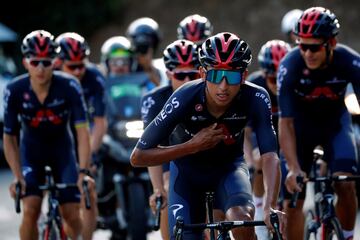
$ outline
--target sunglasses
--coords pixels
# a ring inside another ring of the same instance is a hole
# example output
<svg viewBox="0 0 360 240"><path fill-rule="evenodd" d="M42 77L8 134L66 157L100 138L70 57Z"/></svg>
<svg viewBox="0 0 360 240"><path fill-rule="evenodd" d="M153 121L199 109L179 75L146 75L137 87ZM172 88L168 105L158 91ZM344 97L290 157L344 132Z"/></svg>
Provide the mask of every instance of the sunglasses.
<svg viewBox="0 0 360 240"><path fill-rule="evenodd" d="M194 71L181 71L173 72L173 75L175 79L182 81L186 79L187 76L190 80L200 79L200 75L198 71L196 70L192 70Z"/></svg>
<svg viewBox="0 0 360 240"><path fill-rule="evenodd" d="M317 44L308 44L300 43L298 44L300 49L305 52L308 50L309 50L313 53L320 51L322 48L327 46L327 43Z"/></svg>
<svg viewBox="0 0 360 240"><path fill-rule="evenodd" d="M40 64L44 67L50 67L52 65L53 61L50 59L37 60L35 59L27 59L27 61L31 66L36 67Z"/></svg>
<svg viewBox="0 0 360 240"><path fill-rule="evenodd" d="M113 58L109 60L109 64L115 66L120 67L129 65L130 63L129 59L125 58Z"/></svg>
<svg viewBox="0 0 360 240"><path fill-rule="evenodd" d="M76 69L83 70L85 68L85 64L84 63L81 63L77 64L65 64L66 67L72 71L75 71Z"/></svg>
<svg viewBox="0 0 360 240"><path fill-rule="evenodd" d="M225 78L228 84L231 85L237 85L241 83L242 81L242 72L238 71L224 70L220 70L210 69L212 70L208 70L206 74L206 80L212 83L219 84L220 84L223 79L224 78Z"/></svg>

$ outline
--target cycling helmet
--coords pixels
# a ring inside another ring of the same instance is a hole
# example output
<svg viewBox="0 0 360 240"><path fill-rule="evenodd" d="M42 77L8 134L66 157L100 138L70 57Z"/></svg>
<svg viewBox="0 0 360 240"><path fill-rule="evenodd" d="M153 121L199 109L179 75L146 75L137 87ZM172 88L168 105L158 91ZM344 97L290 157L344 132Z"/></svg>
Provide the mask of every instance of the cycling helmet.
<svg viewBox="0 0 360 240"><path fill-rule="evenodd" d="M61 49L59 54L60 58L64 60L75 61L80 61L89 56L90 52L90 49L84 38L78 34L73 32L69 32L59 35L56 39L56 41L59 45Z"/></svg>
<svg viewBox="0 0 360 240"><path fill-rule="evenodd" d="M202 41L208 38L212 33L213 27L209 20L205 17L195 14L196 15L192 15L188 16L181 21L177 29L178 37L178 39L186 39L195 42Z"/></svg>
<svg viewBox="0 0 360 240"><path fill-rule="evenodd" d="M295 25L303 12L302 10L298 9L294 9L292 10L291 10L284 15L281 22L281 29L282 33L286 34L290 34L293 30Z"/></svg>
<svg viewBox="0 0 360 240"><path fill-rule="evenodd" d="M197 46L193 42L186 40L177 40L172 43L166 47L163 53L163 60L167 69L170 70L170 71L179 66L190 66L194 68L198 68L200 64L198 60Z"/></svg>
<svg viewBox="0 0 360 240"><path fill-rule="evenodd" d="M126 38L122 36L114 36L116 37L112 37L105 41L101 48L101 60L104 64L109 58L118 57L130 58L132 52L131 51L131 45L130 41Z"/></svg>
<svg viewBox="0 0 360 240"><path fill-rule="evenodd" d="M243 40L238 37L234 34L227 32L223 32L215 35L207 39L201 46L199 50L199 58L200 62L203 67L210 67L226 69L231 69L245 71L248 66L251 62L252 57L250 48L248 44Z"/></svg>
<svg viewBox="0 0 360 240"><path fill-rule="evenodd" d="M262 46L260 51L258 55L258 61L260 65L261 68L267 73L276 73L277 70L280 62L283 57L289 52L291 48L289 44L281 40L272 40L267 42Z"/></svg>
<svg viewBox="0 0 360 240"><path fill-rule="evenodd" d="M304 11L300 18L296 24L294 30L294 34L300 37L307 38L325 38L327 39L336 36L339 32L340 25L334 13L329 10L322 7L313 7Z"/></svg>
<svg viewBox="0 0 360 240"><path fill-rule="evenodd" d="M160 33L158 23L151 18L145 17L136 20L131 23L128 28L126 34L127 36L131 41L136 52L147 52L144 50L146 50L150 47L152 47L155 51L160 41Z"/></svg>
<svg viewBox="0 0 360 240"><path fill-rule="evenodd" d="M52 58L56 57L59 52L59 47L54 40L54 36L48 32L44 30L36 30L26 35L22 42L21 49L22 54L26 57L45 57Z"/></svg>

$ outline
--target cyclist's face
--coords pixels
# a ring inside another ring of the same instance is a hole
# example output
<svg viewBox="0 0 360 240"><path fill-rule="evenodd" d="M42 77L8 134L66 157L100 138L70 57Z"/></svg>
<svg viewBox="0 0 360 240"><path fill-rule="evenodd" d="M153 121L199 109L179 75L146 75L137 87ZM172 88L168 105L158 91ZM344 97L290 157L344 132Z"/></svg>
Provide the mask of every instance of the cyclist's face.
<svg viewBox="0 0 360 240"><path fill-rule="evenodd" d="M216 107L225 107L229 106L231 102L237 94L239 92L241 85L241 83L236 84L229 84L231 81L224 76L221 81L220 83L217 83L206 80L206 97L208 104L212 104ZM205 70L204 68L200 68L201 75L203 79L206 79L207 73L208 75L207 71L212 70L218 70L216 69L209 69ZM247 75L247 71L246 71L241 75L242 80L241 82L245 79Z"/></svg>
<svg viewBox="0 0 360 240"><path fill-rule="evenodd" d="M109 72L112 74L116 75L120 75L124 74L129 73L130 69L130 59L126 57L113 57L108 60Z"/></svg>
<svg viewBox="0 0 360 240"><path fill-rule="evenodd" d="M23 64L26 69L27 69L30 76L30 79L34 81L39 84L46 84L51 80L53 68L53 59L49 58L28 57L30 58L24 58L23 60Z"/></svg>
<svg viewBox="0 0 360 240"><path fill-rule="evenodd" d="M299 44L301 54L304 60L307 67L312 70L316 69L321 68L326 64L326 58L327 56L326 51L327 43L325 43L323 39L315 38L299 38L298 41L298 46Z"/></svg>
<svg viewBox="0 0 360 240"><path fill-rule="evenodd" d="M189 81L195 80L200 78L200 75L199 70L188 66L184 66L186 67L178 67L176 68L171 71L167 71L167 75L169 79L174 90L175 90L179 87L185 83Z"/></svg>
<svg viewBox="0 0 360 240"><path fill-rule="evenodd" d="M70 74L74 76L80 80L82 79L85 73L86 69L85 64L85 60L79 61L72 61L64 60L63 64L62 65L62 70L65 72Z"/></svg>

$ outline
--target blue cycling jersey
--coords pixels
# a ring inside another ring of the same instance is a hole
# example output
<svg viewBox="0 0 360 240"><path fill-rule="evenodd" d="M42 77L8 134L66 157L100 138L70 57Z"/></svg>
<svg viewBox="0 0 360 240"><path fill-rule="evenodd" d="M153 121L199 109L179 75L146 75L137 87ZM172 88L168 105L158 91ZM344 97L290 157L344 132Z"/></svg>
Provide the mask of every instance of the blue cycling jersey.
<svg viewBox="0 0 360 240"><path fill-rule="evenodd" d="M89 119L92 123L94 117L105 117L105 100L104 93L105 79L101 72L97 69L95 65L91 64L86 65L86 70L84 75L80 82L83 90L84 96L87 105L88 111Z"/></svg>
<svg viewBox="0 0 360 240"><path fill-rule="evenodd" d="M55 177L55 182L76 182L77 178L77 173L74 148L74 144L70 129L70 124L81 127L87 124L86 106L83 98L81 86L75 79L64 73L54 71L48 94L43 103L39 102L37 97L31 86L29 75L27 74L22 75L13 80L7 87L4 94L5 111L4 114L4 134L17 135L21 128L20 143L20 155L23 172L27 185L26 192L27 195L42 195L42 192L36 187L44 181L44 166L48 164L52 167ZM79 201L79 196L78 191L70 190L66 190L59 202Z"/></svg>

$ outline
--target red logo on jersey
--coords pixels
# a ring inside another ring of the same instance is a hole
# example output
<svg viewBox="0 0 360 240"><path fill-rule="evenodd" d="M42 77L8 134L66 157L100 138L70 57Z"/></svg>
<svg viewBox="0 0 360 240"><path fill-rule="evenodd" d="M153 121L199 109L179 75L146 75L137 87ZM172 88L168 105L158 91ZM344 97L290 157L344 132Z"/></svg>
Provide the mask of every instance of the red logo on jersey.
<svg viewBox="0 0 360 240"><path fill-rule="evenodd" d="M225 134L225 139L223 141L226 145L230 145L235 143L235 140L228 129L225 124L218 124L218 128L222 128L223 132L224 136Z"/></svg>
<svg viewBox="0 0 360 240"><path fill-rule="evenodd" d="M336 100L340 97L334 93L329 87L318 87L316 88L308 95L304 97L308 100L316 99L322 96L323 97L333 100Z"/></svg>
<svg viewBox="0 0 360 240"><path fill-rule="evenodd" d="M52 110L47 109L45 110L38 110L35 117L32 120L30 124L31 127L33 127L37 128L42 121L49 121L55 125L61 124L62 122L61 118L60 118L51 111Z"/></svg>

